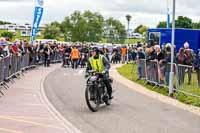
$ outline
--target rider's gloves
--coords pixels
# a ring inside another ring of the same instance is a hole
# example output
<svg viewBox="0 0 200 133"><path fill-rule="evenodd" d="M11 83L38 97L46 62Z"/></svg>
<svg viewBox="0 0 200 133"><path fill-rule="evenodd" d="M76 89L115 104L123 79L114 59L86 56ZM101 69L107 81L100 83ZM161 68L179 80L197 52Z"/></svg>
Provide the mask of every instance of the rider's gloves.
<svg viewBox="0 0 200 133"><path fill-rule="evenodd" d="M107 70L105 70L101 73L104 74L105 74L109 71Z"/></svg>

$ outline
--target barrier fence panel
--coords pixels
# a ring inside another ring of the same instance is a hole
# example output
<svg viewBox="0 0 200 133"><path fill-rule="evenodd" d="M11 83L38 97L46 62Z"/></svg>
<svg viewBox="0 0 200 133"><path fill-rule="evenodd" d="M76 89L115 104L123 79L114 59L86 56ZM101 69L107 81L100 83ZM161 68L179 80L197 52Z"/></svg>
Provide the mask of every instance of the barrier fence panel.
<svg viewBox="0 0 200 133"><path fill-rule="evenodd" d="M146 65L147 71L146 69L147 77L147 81L152 84L157 85L158 85L160 81L159 76L159 68L158 61L148 61L147 60Z"/></svg>
<svg viewBox="0 0 200 133"><path fill-rule="evenodd" d="M18 58L14 55L12 55L11 58L11 70L9 76L10 76L16 73L17 63L17 59L15 58Z"/></svg>
<svg viewBox="0 0 200 133"><path fill-rule="evenodd" d="M4 67L3 70L4 68L4 80L7 80L8 76L9 78L10 65L11 61L11 57L7 57L5 58L4 59L4 65L3 63Z"/></svg>
<svg viewBox="0 0 200 133"><path fill-rule="evenodd" d="M179 65L181 64L177 65L178 71L177 82L178 80L178 89L177 91L185 94L188 95L195 97L200 98L200 77L199 73L200 74L199 70L195 71L193 68L193 66L183 65Z"/></svg>
<svg viewBox="0 0 200 133"><path fill-rule="evenodd" d="M148 83L153 84L151 85L162 87L169 88L169 81L170 69L171 67L170 63L166 64L167 63L161 64L159 64L158 61L152 61L142 60L138 60L137 63L137 72L139 79L146 80L147 82ZM176 73L178 73L178 69L176 65L177 64L172 65L174 66L174 89L175 91L177 87L178 88L177 76L180 76Z"/></svg>
<svg viewBox="0 0 200 133"><path fill-rule="evenodd" d="M4 60L2 59L0 59L0 82L1 84L4 80L4 68L3 70L4 67L3 62L4 64Z"/></svg>
<svg viewBox="0 0 200 133"><path fill-rule="evenodd" d="M145 59L141 59L137 61L137 67L138 75L139 79L146 80L147 80L147 71L146 60Z"/></svg>
<svg viewBox="0 0 200 133"><path fill-rule="evenodd" d="M25 69L34 65L34 66L41 63L42 65L44 62L44 54L42 53L29 53L20 56L12 55L11 55L8 57L7 57L0 59L0 83L2 83L6 80L10 79L13 76ZM56 62L61 61L62 61L62 53L58 52L55 52L53 57L52 60Z"/></svg>

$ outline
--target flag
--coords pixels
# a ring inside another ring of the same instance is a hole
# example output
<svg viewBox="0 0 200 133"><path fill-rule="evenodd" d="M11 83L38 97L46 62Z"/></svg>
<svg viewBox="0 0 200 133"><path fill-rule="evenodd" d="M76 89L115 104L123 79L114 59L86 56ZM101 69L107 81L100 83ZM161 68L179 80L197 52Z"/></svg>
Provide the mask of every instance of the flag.
<svg viewBox="0 0 200 133"><path fill-rule="evenodd" d="M39 26L42 18L43 12L43 10L44 0L35 0L35 1L34 16L32 28L31 35L31 42L32 44L35 39L38 29Z"/></svg>

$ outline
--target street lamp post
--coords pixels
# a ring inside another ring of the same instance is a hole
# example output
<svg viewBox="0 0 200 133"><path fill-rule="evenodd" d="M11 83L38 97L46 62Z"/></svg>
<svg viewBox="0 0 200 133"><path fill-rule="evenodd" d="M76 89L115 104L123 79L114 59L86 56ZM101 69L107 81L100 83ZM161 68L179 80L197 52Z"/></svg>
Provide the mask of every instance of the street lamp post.
<svg viewBox="0 0 200 133"><path fill-rule="evenodd" d="M176 0L173 0L173 14L172 29L172 33L171 48L171 67L170 78L169 82L170 80L169 87L169 95L170 97L173 93L173 83L174 73L173 69L174 57L174 53L175 39L175 18L176 4Z"/></svg>
<svg viewBox="0 0 200 133"><path fill-rule="evenodd" d="M129 45L129 41L131 40L129 40L130 38L129 34L130 22L132 17L130 16L132 15L126 15L126 17L128 24L127 35L128 43ZM127 64L129 60L128 61L129 56L128 58L129 54L128 51L129 53L128 49L129 51L129 46L127 44Z"/></svg>

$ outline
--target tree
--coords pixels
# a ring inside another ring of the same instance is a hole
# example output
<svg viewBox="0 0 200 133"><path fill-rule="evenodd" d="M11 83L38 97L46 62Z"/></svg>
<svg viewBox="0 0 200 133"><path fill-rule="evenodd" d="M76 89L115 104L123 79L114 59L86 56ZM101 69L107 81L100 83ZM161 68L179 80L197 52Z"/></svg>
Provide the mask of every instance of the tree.
<svg viewBox="0 0 200 133"><path fill-rule="evenodd" d="M102 36L104 23L104 19L102 15L98 13L93 13L89 11L85 11L87 12L84 12L83 17L84 15L84 19L86 19L87 25L87 36L86 40L89 42L93 41L95 42L99 42L101 40Z"/></svg>
<svg viewBox="0 0 200 133"><path fill-rule="evenodd" d="M89 42L93 41L94 42L98 42L101 40L102 36L104 23L104 19L103 16L98 13L93 13L89 11L85 11L84 13L78 12L80 11L76 11L70 16L65 18L65 19L61 24L61 30L64 34L65 36L65 40L70 40L74 42L76 41L80 41L85 42L83 41Z"/></svg>
<svg viewBox="0 0 200 133"><path fill-rule="evenodd" d="M82 13L80 11L76 11L69 16L65 17L64 21L60 23L56 22L51 23L50 25L46 25L45 32L44 33L45 38L56 38L56 36L59 36L58 32L62 33L63 36L64 34L64 40L67 41L78 42L76 41L87 42L100 42L105 32L112 28L109 33L109 36L111 33L114 37L112 38L118 39L114 41L117 42L123 42L125 37L126 37L126 32L125 27L120 21L113 19L114 18L105 21L103 16L100 14L96 12L86 11Z"/></svg>
<svg viewBox="0 0 200 133"><path fill-rule="evenodd" d="M177 20L175 22L176 27L179 28L192 28L192 19L191 19L187 17L179 16Z"/></svg>
<svg viewBox="0 0 200 133"><path fill-rule="evenodd" d="M14 36L15 35L11 32L6 31L0 34L2 35L0 36L4 37L8 39L12 39Z"/></svg>
<svg viewBox="0 0 200 133"><path fill-rule="evenodd" d="M193 23L192 27L194 28L192 29L200 29L200 22L196 23Z"/></svg>
<svg viewBox="0 0 200 133"><path fill-rule="evenodd" d="M57 24L59 23L56 22L52 22L54 23L48 24L46 26L44 32L44 38L47 39L58 39L58 38L60 34L60 29L58 25Z"/></svg>
<svg viewBox="0 0 200 133"><path fill-rule="evenodd" d="M177 20L175 20L175 24L176 28L194 28L195 26L199 26L197 25L192 23L192 19L188 18L189 17L178 16ZM159 25L158 23L157 28L166 28L167 26L167 22L165 21L161 21L163 22L159 22ZM170 25L172 25L171 23Z"/></svg>
<svg viewBox="0 0 200 133"><path fill-rule="evenodd" d="M143 35L144 34L147 32L148 28L147 26L143 26L139 29L139 33Z"/></svg>
<svg viewBox="0 0 200 133"><path fill-rule="evenodd" d="M10 22L2 21L0 21L0 25L12 24Z"/></svg>
<svg viewBox="0 0 200 133"><path fill-rule="evenodd" d="M158 22L160 23L157 25L157 28L167 28L167 22L163 21L162 22Z"/></svg>
<svg viewBox="0 0 200 133"><path fill-rule="evenodd" d="M120 21L113 18L110 18L106 20L105 23L104 32L108 38L108 42L111 43L124 43L126 36L126 31L125 27Z"/></svg>
<svg viewBox="0 0 200 133"><path fill-rule="evenodd" d="M143 25L139 25L135 30L134 32L137 33L143 34L147 32L148 28L148 27Z"/></svg>

